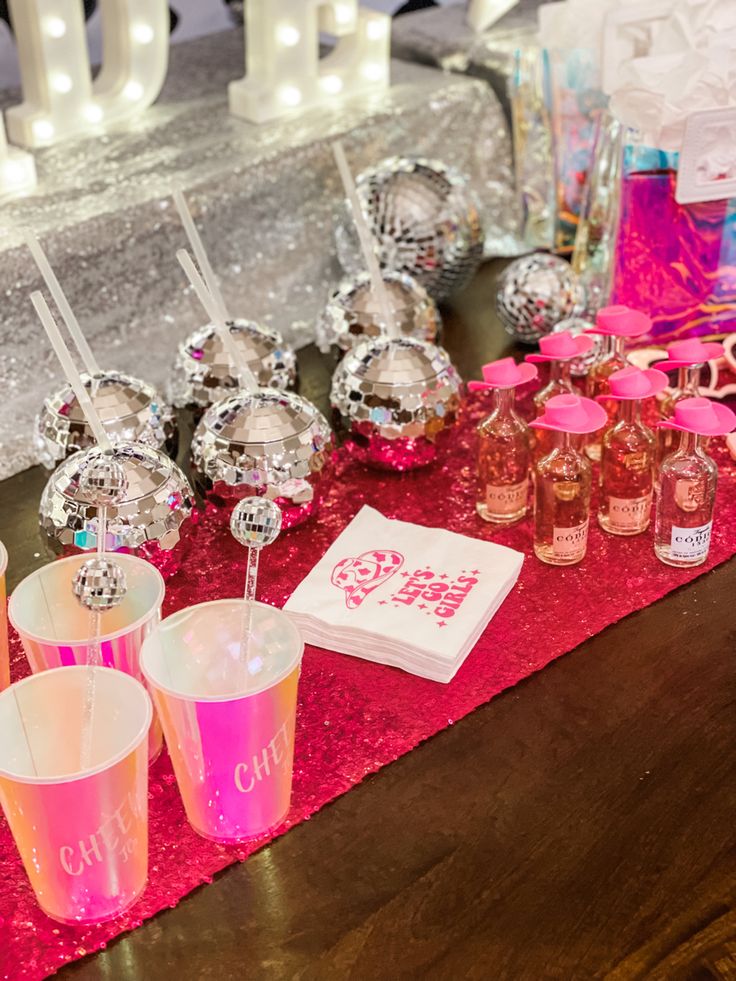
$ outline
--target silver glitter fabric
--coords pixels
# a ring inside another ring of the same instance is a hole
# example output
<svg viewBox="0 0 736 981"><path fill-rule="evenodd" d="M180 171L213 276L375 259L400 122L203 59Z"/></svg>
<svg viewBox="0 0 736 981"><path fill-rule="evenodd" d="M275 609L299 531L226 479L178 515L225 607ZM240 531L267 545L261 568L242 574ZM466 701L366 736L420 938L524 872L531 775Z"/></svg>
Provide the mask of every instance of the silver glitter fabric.
<svg viewBox="0 0 736 981"><path fill-rule="evenodd" d="M168 452L175 452L177 432L176 419L172 408L163 401L151 385L130 375L115 371L108 371L92 377L82 372L82 380L112 442L137 441ZM69 384L45 399L35 424L34 442L38 462L50 469L72 454L95 445L95 438Z"/></svg>
<svg viewBox="0 0 736 981"><path fill-rule="evenodd" d="M331 392L331 403L341 422L343 428L369 438L375 435L390 440L400 438L415 439L423 437L433 440L440 430L453 423L460 400L462 382L447 353L441 348L418 340L378 338L360 343L339 364L333 376Z"/></svg>
<svg viewBox="0 0 736 981"><path fill-rule="evenodd" d="M186 478L174 461L159 451L139 443L120 443L114 449L114 456L125 474L126 490L123 499L107 507L108 543L112 540L111 548L135 549L147 542L157 542L162 549L170 549L178 542L182 526L191 513L193 506L193 493ZM50 477L42 494L39 517L41 527L50 545L58 551L72 545L84 550L96 547L98 506L90 502L84 491L83 473L88 466L105 455L97 446L75 454L62 463Z"/></svg>
<svg viewBox="0 0 736 981"><path fill-rule="evenodd" d="M229 488L263 494L273 499L281 499L301 505L312 500L332 447L332 432L323 415L309 402L296 394L261 388L257 393L240 392L211 406L205 413L197 427L192 442L193 465L207 492L213 488L216 492Z"/></svg>
<svg viewBox="0 0 736 981"><path fill-rule="evenodd" d="M484 235L478 201L468 181L456 170L436 160L421 158L393 157L384 160L376 166L363 171L356 180L357 191L377 246L382 268L405 272L420 282L435 299L445 298L466 284L476 271L483 257ZM336 241L339 260L348 273L355 273L362 265L358 241L351 213L346 203L336 225Z"/></svg>
<svg viewBox="0 0 736 981"><path fill-rule="evenodd" d="M344 280L332 295L317 325L317 346L326 354L334 344L342 352L349 350L360 340L375 338L386 332L382 310L371 286L370 276L364 272ZM431 342L437 339L441 324L440 314L435 303L424 288L408 274L385 270L383 276L389 303L396 325L403 335Z"/></svg>
<svg viewBox="0 0 736 981"><path fill-rule="evenodd" d="M592 366L600 355L601 339L598 335L590 335L594 342L589 352L571 361L571 374L576 377L585 377ZM570 332L574 337L594 328L594 322L580 317L572 317L561 321L553 327L552 333Z"/></svg>
<svg viewBox="0 0 736 981"><path fill-rule="evenodd" d="M181 408L204 409L237 391L239 387L238 381L232 372L232 366L214 326L210 324L194 331L179 347L172 374L170 391L173 404ZM274 329L239 318L230 324L230 331L261 386L284 390L293 387L296 381L297 367L295 353L284 341L280 333Z"/></svg>
<svg viewBox="0 0 736 981"><path fill-rule="evenodd" d="M581 314L585 307L584 290L568 262L558 257L544 253L535 253L518 258L509 264L498 281L496 296L496 310L505 330L520 343L535 344L540 336L550 333L558 322Z"/></svg>
<svg viewBox="0 0 736 981"><path fill-rule="evenodd" d="M282 517L280 508L272 501L267 498L255 496L243 499L237 503L231 516L230 525L231 534L241 545L251 548L260 548L273 544L281 531Z"/></svg>
<svg viewBox="0 0 736 981"><path fill-rule="evenodd" d="M96 556L85 561L78 569L73 580L73 593L84 607L90 611L103 612L112 609L120 604L125 596L127 589L126 577L120 565L107 557Z"/></svg>
<svg viewBox="0 0 736 981"><path fill-rule="evenodd" d="M105 453L90 459L81 473L79 485L81 494L91 503L102 507L117 503L123 500L127 491L127 478L123 466L113 453Z"/></svg>

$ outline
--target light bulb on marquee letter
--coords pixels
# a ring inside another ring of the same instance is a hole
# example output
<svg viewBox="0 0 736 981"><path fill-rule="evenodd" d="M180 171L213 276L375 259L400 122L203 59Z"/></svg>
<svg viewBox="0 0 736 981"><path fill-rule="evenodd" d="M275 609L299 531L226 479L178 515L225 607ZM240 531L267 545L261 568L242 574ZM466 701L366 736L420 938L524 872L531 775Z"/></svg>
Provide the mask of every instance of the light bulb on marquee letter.
<svg viewBox="0 0 736 981"><path fill-rule="evenodd" d="M488 29L492 26L514 7L518 4L519 0L470 0L468 7L467 21L474 31L481 32Z"/></svg>
<svg viewBox="0 0 736 981"><path fill-rule="evenodd" d="M169 42L169 14L167 0L99 0L102 19L103 59L101 71L93 83L81 0L9 0L10 16L17 43L24 101L7 112L8 133L13 142L32 147L50 145L72 136L98 131L101 126L125 121L137 115L154 101L160 92L167 71Z"/></svg>
<svg viewBox="0 0 736 981"><path fill-rule="evenodd" d="M36 174L35 165L32 155L18 148L8 146L1 114L0 115L0 199L5 197L29 192L36 187Z"/></svg>
<svg viewBox="0 0 736 981"><path fill-rule="evenodd" d="M385 89L389 82L390 34L391 19L387 15L359 8L357 0L246 0L246 77L229 85L230 110L235 115L260 124L294 111L334 103L336 99L354 94ZM335 35L338 39L332 51L323 58L319 57L319 31Z"/></svg>

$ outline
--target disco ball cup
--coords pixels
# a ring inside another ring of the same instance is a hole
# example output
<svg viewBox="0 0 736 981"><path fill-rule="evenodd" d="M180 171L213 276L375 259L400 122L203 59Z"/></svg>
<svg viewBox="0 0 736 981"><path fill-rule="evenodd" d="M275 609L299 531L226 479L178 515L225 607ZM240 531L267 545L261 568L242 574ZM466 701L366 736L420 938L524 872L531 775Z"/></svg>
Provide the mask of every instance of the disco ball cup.
<svg viewBox="0 0 736 981"><path fill-rule="evenodd" d="M125 478L125 491L120 500L106 506L107 522L106 551L124 550L138 553L158 567L163 574L172 574L178 567L178 559L169 553L179 541L183 524L192 514L193 492L186 478L175 462L159 451L140 443L119 443L111 450L115 460L120 466ZM39 517L41 529L49 546L54 552L67 554L96 548L100 505L91 500L84 471L110 455L95 446L77 453L63 462L49 478L41 498Z"/></svg>
<svg viewBox="0 0 736 981"><path fill-rule="evenodd" d="M585 377L594 363L599 359L602 347L602 338L598 335L587 335L592 337L594 343L589 351L570 362L572 377ZM555 324L552 333L570 332L574 337L596 328L594 322L580 317L570 317Z"/></svg>
<svg viewBox="0 0 736 981"><path fill-rule="evenodd" d="M349 453L361 462L381 469L399 471L414 469L431 463L437 452L437 439L440 433L454 423L462 392L462 382L447 353L441 348L416 339L380 337L362 342L345 355L332 377L331 402L337 425L345 437L345 446Z"/></svg>
<svg viewBox="0 0 736 981"><path fill-rule="evenodd" d="M174 365L170 387L173 404L179 408L202 410L236 392L240 387L237 377L233 375L232 365L215 327L210 324L193 331L179 347ZM294 386L297 375L297 363L294 351L286 345L278 331L249 321L237 319L229 324L237 347L243 351L248 364L261 386L284 390Z"/></svg>
<svg viewBox="0 0 736 981"><path fill-rule="evenodd" d="M419 158L394 158L385 159L376 167L363 171L356 180L358 194L378 248L379 259L383 268L406 273L419 282L437 300L443 299L461 288L472 278L483 258L484 236L479 206L466 178L440 162ZM338 256L347 274L354 274L364 267L350 208L346 201L336 222L336 240Z"/></svg>
<svg viewBox="0 0 736 981"><path fill-rule="evenodd" d="M101 419L105 430L113 444L121 442L138 442L175 456L178 442L177 426L173 409L162 401L152 386L132 376L114 371L105 371L93 376L82 372L82 380ZM69 384L45 399L36 421L34 441L38 462L51 470L72 454L96 445L96 440Z"/></svg>
<svg viewBox="0 0 736 981"><path fill-rule="evenodd" d="M242 391L211 406L199 422L192 441L193 464L202 493L209 502L228 511L241 499L255 495L266 496L281 508L283 530L295 527L308 519L318 509L321 483L324 478L333 443L332 431L323 415L310 403L296 394L269 389L261 389L254 393Z"/></svg>
<svg viewBox="0 0 736 981"><path fill-rule="evenodd" d="M316 327L316 344L323 353L328 353L333 345L344 353L361 340L376 338L387 332L382 309L372 288L370 275L363 271L350 279L344 280L332 295ZM389 303L396 323L403 336L413 337L430 342L436 341L441 325L441 319L436 304L422 286L405 273L386 271L383 276Z"/></svg>
<svg viewBox="0 0 736 981"><path fill-rule="evenodd" d="M585 310L585 296L584 289L569 263L556 256L544 253L534 253L516 259L508 265L498 281L496 297L496 310L505 330L517 341L523 344L535 344L541 336L550 333L559 322L580 315Z"/></svg>

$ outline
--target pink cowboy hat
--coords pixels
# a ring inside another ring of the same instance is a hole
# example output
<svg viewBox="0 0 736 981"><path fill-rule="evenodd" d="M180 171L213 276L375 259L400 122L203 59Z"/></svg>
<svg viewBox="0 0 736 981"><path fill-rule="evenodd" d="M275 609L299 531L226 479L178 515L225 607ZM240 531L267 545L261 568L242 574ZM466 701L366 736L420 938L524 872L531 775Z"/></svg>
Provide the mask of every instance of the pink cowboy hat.
<svg viewBox="0 0 736 981"><path fill-rule="evenodd" d="M483 381L470 381L467 388L471 391L482 391L499 388L513 388L528 383L537 377L537 369L533 366L525 363L517 364L510 356L487 364L482 367Z"/></svg>
<svg viewBox="0 0 736 981"><path fill-rule="evenodd" d="M736 414L726 406L701 397L693 397L675 403L674 418L658 422L658 427L692 433L705 436L725 435L733 431L736 426Z"/></svg>
<svg viewBox="0 0 736 981"><path fill-rule="evenodd" d="M652 326L651 318L642 312L623 305L613 305L599 309L596 315L596 326L585 331L587 333L628 338L633 338L641 336L649 332Z"/></svg>
<svg viewBox="0 0 736 981"><path fill-rule="evenodd" d="M404 560L400 553L390 550L376 549L363 553L359 556L346 558L337 563L332 572L331 583L344 591L346 605L350 610L360 606L368 594L392 577L401 567Z"/></svg>
<svg viewBox="0 0 736 981"><path fill-rule="evenodd" d="M671 370L705 363L711 360L715 360L723 355L724 349L723 345L717 342L702 342L695 338L672 342L667 351L667 358L655 364L662 370Z"/></svg>
<svg viewBox="0 0 736 981"><path fill-rule="evenodd" d="M526 361L534 363L540 363L552 361L571 360L590 351L595 343L591 337L580 334L576 336L569 331L565 331L541 337L539 341L540 353L526 355Z"/></svg>
<svg viewBox="0 0 736 981"><path fill-rule="evenodd" d="M547 430L581 434L594 432L603 427L607 420L607 414L605 409L593 400L569 394L562 394L549 399L544 407L543 414L535 420L531 422L531 426Z"/></svg>
<svg viewBox="0 0 736 981"><path fill-rule="evenodd" d="M668 384L668 379L665 373L656 369L641 369L633 365L629 365L609 375L610 393L597 396L596 401L603 401L607 399L630 400L647 398L655 395L664 390Z"/></svg>

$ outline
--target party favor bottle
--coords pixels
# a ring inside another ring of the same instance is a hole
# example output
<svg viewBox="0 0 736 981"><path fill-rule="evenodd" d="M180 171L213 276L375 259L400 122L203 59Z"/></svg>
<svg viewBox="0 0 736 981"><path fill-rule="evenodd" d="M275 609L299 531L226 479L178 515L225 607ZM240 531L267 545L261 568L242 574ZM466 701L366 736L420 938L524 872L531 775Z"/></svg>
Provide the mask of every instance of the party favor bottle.
<svg viewBox="0 0 736 981"><path fill-rule="evenodd" d="M523 364L517 365L512 358L506 358L483 366L483 382L469 382L470 391L491 390L493 401L491 414L478 426L478 496L475 509L484 520L499 524L509 524L523 517L527 510L530 457L530 434L527 426L514 409L516 387L531 381L538 375L534 365Z"/></svg>
<svg viewBox="0 0 736 981"><path fill-rule="evenodd" d="M591 367L587 378L586 393L589 398L596 399L609 393L609 378L613 373L622 369L628 364L625 352L626 341L644 335L651 330L651 319L643 313L622 305L601 308L596 315L596 327L591 332L610 339L606 344L606 352L601 359ZM587 442L586 452L590 459L597 461L601 458L601 444L602 432ZM616 415L616 402L607 398L602 404L606 410L608 425L612 425Z"/></svg>
<svg viewBox="0 0 736 981"><path fill-rule="evenodd" d="M736 414L726 406L698 397L683 400L675 404L673 419L661 421L658 425L679 434L679 446L663 460L660 470L655 525L655 554L666 565L682 567L697 566L705 562L709 551L717 480L717 465L704 449L705 437L724 435L736 429Z"/></svg>
<svg viewBox="0 0 736 981"><path fill-rule="evenodd" d="M590 464L581 449L582 435L597 431L606 421L606 411L594 401L573 395L558 395L549 400L542 415L531 423L534 428L556 434L556 444L550 453L538 460L534 468L534 552L541 561L553 565L570 565L578 563L584 558L587 546L592 476Z"/></svg>
<svg viewBox="0 0 736 981"><path fill-rule="evenodd" d="M655 369L641 370L632 364L609 376L610 397L616 400L619 407L617 419L614 425L605 431L602 442L601 473L601 498L598 518L600 526L608 533L627 536L639 534L649 528L654 480L656 439L653 432L641 421L641 400L653 397L667 386L667 375Z"/></svg>

